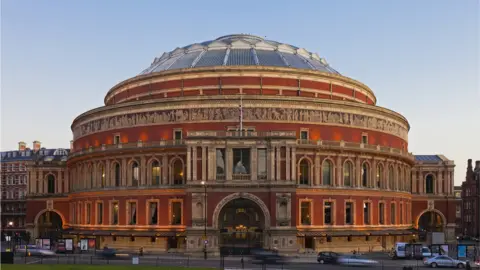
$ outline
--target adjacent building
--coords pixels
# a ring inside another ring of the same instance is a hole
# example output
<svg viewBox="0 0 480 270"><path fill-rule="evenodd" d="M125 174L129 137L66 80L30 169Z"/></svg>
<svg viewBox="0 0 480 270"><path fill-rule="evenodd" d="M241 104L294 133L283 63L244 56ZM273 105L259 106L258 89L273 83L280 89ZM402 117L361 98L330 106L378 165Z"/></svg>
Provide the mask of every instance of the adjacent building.
<svg viewBox="0 0 480 270"><path fill-rule="evenodd" d="M32 165L28 193L27 228L36 237L50 237L61 228L64 237L95 239L97 247L137 248L142 246L150 250L171 250L216 252L222 247L248 249L254 247L275 248L282 252L294 252L305 249L351 251L353 245L363 251L388 249L397 241L408 241L429 231L444 231L449 239L454 239L456 202L453 190L454 162L441 155L414 156L408 149L409 122L401 114L378 106L374 92L364 84L341 74L315 53L287 44L241 33L178 48L154 59L153 63L139 75L115 85L104 97L104 105L81 114L72 123L73 140L66 165L54 159L47 171L34 168L46 164L43 159Z"/></svg>
<svg viewBox="0 0 480 270"><path fill-rule="evenodd" d="M463 236L466 236L478 238L480 237L480 217L479 213L480 205L480 184L480 161L475 161L475 168L473 168L472 163L472 159L469 159L467 163L467 168L465 181L463 182L461 187L462 191L462 232Z"/></svg>

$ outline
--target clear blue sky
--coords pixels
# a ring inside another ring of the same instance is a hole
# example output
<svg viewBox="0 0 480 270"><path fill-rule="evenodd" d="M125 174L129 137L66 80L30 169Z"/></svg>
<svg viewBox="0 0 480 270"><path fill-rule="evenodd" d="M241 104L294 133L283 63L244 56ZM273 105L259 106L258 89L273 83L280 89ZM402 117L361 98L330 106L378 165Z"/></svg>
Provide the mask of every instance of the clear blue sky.
<svg viewBox="0 0 480 270"><path fill-rule="evenodd" d="M33 140L40 140L45 147L68 147L72 136L70 124L77 115L85 111L102 105L105 93L118 82L136 75L150 64L154 57L180 46L212 39L222 35L237 33L250 33L302 47L318 53L342 74L364 82L376 93L379 105L392 109L406 116L411 125L409 138L411 151L417 154L443 154L457 163L455 183L460 183L464 178L467 158L480 159L479 28L479 0L419 0L272 1L175 1L59 0L43 1L3 0L1 8L1 69L1 150L16 149L18 141L24 140L31 146Z"/></svg>

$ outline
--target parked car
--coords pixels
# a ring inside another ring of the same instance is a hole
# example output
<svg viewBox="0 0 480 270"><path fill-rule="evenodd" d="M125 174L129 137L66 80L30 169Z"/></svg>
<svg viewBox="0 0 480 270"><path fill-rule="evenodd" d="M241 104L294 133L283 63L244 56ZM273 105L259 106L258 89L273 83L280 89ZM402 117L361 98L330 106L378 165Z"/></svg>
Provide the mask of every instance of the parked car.
<svg viewBox="0 0 480 270"><path fill-rule="evenodd" d="M360 255L344 255L346 256L341 256L337 259L337 263L342 265L355 266L376 266L380 263L379 262L375 260L369 259Z"/></svg>
<svg viewBox="0 0 480 270"><path fill-rule="evenodd" d="M317 261L321 264L336 264L338 259L340 255L338 253L332 252L319 252L317 256Z"/></svg>
<svg viewBox="0 0 480 270"><path fill-rule="evenodd" d="M465 268L466 266L466 262L464 261L457 260L445 255L439 255L441 256L437 256L429 258L425 258L424 261L424 265L429 266L433 268L441 267L456 268Z"/></svg>

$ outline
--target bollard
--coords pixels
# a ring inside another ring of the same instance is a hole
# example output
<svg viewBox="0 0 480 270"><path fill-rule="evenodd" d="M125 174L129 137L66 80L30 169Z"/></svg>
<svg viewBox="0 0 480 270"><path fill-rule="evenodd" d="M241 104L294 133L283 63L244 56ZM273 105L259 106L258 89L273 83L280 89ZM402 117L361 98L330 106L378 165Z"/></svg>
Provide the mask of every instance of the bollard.
<svg viewBox="0 0 480 270"><path fill-rule="evenodd" d="M60 258L57 254L57 264L59 264L59 258Z"/></svg>
<svg viewBox="0 0 480 270"><path fill-rule="evenodd" d="M159 259L157 255L156 262L156 266L158 266L158 261Z"/></svg>
<svg viewBox="0 0 480 270"><path fill-rule="evenodd" d="M93 256L90 256L90 263L92 266L93 262Z"/></svg>
<svg viewBox="0 0 480 270"><path fill-rule="evenodd" d="M187 257L187 269L189 266L189 254Z"/></svg>

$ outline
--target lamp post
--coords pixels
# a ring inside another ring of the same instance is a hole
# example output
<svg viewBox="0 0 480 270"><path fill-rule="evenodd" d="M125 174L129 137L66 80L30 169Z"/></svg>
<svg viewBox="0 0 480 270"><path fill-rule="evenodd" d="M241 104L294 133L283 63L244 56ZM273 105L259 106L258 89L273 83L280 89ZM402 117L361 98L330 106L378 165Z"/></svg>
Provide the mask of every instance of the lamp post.
<svg viewBox="0 0 480 270"><path fill-rule="evenodd" d="M204 260L207 260L207 242L208 244L207 235L207 195L207 186L205 181L202 181L201 184L203 185L204 189L204 229L204 236L203 234L204 242Z"/></svg>
<svg viewBox="0 0 480 270"><path fill-rule="evenodd" d="M6 241L9 242L9 246L8 244L10 251L12 251L12 239L13 233L11 232L9 233L7 233L6 240ZM13 227L13 221L9 221L8 223L8 227L11 228Z"/></svg>

